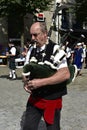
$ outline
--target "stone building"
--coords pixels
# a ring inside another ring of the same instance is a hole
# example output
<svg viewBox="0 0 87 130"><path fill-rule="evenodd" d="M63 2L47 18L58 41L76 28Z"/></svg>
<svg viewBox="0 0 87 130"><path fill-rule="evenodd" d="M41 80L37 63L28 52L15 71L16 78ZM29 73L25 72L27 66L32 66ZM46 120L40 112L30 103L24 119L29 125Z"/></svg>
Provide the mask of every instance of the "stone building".
<svg viewBox="0 0 87 130"><path fill-rule="evenodd" d="M74 22L75 24L75 17L73 8L75 5L75 0L55 0L54 3L54 7L49 11L43 13L45 14L48 27L48 29L49 29L53 21L54 21L54 23L56 27L56 29L52 30L52 34L51 37L56 43L60 44L61 40L61 36L59 30L61 30L72 29L73 27ZM54 12L56 14L56 18L54 15L55 18L53 18L53 16Z"/></svg>

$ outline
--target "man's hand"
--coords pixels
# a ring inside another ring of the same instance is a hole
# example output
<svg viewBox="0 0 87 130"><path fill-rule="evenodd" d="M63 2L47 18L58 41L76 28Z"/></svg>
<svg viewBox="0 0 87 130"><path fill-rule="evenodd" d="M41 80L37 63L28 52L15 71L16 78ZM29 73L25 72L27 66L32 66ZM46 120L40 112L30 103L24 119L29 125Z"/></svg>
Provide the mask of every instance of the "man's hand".
<svg viewBox="0 0 87 130"><path fill-rule="evenodd" d="M26 92L31 93L31 91L28 86L29 78L29 76L26 76L22 75L22 80L24 83L24 87L25 91L28 91Z"/></svg>
<svg viewBox="0 0 87 130"><path fill-rule="evenodd" d="M24 86L25 91L31 94L32 92L30 88L28 86L28 82L26 82L25 81Z"/></svg>
<svg viewBox="0 0 87 130"><path fill-rule="evenodd" d="M6 52L6 56L9 56L9 52Z"/></svg>
<svg viewBox="0 0 87 130"><path fill-rule="evenodd" d="M25 81L24 84L24 88L27 92L32 93L32 90L34 90L42 86L41 81L41 79L32 79L34 80Z"/></svg>

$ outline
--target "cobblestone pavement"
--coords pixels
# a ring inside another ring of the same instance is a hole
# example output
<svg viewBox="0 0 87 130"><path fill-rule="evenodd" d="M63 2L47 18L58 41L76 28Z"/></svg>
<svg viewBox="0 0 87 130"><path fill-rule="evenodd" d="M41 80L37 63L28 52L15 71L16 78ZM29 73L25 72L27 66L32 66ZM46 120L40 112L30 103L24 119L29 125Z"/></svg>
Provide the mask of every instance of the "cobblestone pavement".
<svg viewBox="0 0 87 130"><path fill-rule="evenodd" d="M21 130L20 124L22 115L25 110L26 102L28 98L29 94L24 91L21 76L22 69L17 69L17 71L18 79L14 81L10 81L6 78L8 74L8 69L9 68L0 66L0 130ZM63 97L63 107L61 115L61 130L87 130L87 70L85 69L82 70L83 74L84 75L76 77L75 81L68 86L68 95ZM46 129L42 120L40 123L39 130L46 130Z"/></svg>

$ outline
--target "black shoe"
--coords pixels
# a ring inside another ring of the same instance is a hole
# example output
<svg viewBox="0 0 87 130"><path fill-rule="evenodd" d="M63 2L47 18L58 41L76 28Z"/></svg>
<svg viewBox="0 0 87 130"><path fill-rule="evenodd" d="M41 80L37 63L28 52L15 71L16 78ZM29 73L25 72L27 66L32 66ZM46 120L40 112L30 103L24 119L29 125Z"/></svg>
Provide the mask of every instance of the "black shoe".
<svg viewBox="0 0 87 130"><path fill-rule="evenodd" d="M12 78L12 80L16 80L18 78Z"/></svg>
<svg viewBox="0 0 87 130"><path fill-rule="evenodd" d="M87 66L85 66L84 69L87 69Z"/></svg>
<svg viewBox="0 0 87 130"><path fill-rule="evenodd" d="M12 78L9 80L16 80L18 78Z"/></svg>
<svg viewBox="0 0 87 130"><path fill-rule="evenodd" d="M13 78L8 76L7 79L11 79Z"/></svg>

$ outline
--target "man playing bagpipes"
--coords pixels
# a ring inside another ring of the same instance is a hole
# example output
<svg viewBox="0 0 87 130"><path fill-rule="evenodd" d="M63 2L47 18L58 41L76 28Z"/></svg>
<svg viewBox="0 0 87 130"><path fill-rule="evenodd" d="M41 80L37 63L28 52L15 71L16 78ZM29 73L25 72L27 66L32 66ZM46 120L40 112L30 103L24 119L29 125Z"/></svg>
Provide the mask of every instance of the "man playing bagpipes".
<svg viewBox="0 0 87 130"><path fill-rule="evenodd" d="M47 30L45 22L37 22L33 23L30 29L30 32L32 40L36 42L31 46L33 47L30 47L27 58L29 61L25 63L23 70L24 80L23 78L24 83L24 87L26 91L30 93L29 100L28 98L27 104L25 118L23 126L23 130L36 130L38 129L38 125L40 121L42 116L43 116L44 120L46 124L47 130L60 130L60 115L62 107L62 96L66 95L67 93L67 89L66 84L67 86L67 81L70 77L70 73L67 64L65 53L64 51L59 49L59 46L50 40L48 38L47 34ZM26 74L30 74L28 81L26 77L27 76L29 76ZM30 63L28 64L27 64L28 62Z"/></svg>

